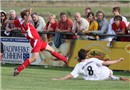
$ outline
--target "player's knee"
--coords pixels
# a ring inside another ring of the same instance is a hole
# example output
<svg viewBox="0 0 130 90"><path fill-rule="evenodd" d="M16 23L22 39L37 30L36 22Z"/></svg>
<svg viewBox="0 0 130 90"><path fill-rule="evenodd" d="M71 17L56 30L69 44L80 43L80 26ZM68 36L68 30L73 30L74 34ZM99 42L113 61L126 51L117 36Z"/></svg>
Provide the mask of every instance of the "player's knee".
<svg viewBox="0 0 130 90"><path fill-rule="evenodd" d="M36 58L30 58L31 63L32 62L34 62L38 59Z"/></svg>
<svg viewBox="0 0 130 90"><path fill-rule="evenodd" d="M54 50L51 46L47 45L46 50L50 52L50 53L54 52Z"/></svg>
<svg viewBox="0 0 130 90"><path fill-rule="evenodd" d="M114 71L110 70L110 75L113 75L113 72Z"/></svg>

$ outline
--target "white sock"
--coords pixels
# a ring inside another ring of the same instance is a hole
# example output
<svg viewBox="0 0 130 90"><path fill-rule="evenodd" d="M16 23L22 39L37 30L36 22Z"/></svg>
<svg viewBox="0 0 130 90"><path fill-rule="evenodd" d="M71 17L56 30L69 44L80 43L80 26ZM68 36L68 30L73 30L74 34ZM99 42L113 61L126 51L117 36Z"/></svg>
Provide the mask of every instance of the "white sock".
<svg viewBox="0 0 130 90"><path fill-rule="evenodd" d="M112 75L110 76L109 77L113 80L119 80L120 78Z"/></svg>

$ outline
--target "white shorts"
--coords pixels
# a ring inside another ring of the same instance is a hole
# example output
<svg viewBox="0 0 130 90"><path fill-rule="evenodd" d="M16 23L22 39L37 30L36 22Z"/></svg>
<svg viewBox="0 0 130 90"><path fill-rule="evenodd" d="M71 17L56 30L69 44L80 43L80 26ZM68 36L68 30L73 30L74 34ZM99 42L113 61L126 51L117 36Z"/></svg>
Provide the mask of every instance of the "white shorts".
<svg viewBox="0 0 130 90"><path fill-rule="evenodd" d="M111 71L108 67L104 66L103 66L99 69L101 69L101 73L99 77L99 80L103 80L108 79L111 73Z"/></svg>

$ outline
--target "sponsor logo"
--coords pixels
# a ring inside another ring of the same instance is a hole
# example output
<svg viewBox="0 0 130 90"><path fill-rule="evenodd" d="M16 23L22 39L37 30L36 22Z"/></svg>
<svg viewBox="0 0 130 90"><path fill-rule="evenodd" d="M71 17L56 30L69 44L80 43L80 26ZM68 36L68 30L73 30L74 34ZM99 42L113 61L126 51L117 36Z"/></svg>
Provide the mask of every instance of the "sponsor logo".
<svg viewBox="0 0 130 90"><path fill-rule="evenodd" d="M130 54L130 44L128 44L125 48L126 52Z"/></svg>

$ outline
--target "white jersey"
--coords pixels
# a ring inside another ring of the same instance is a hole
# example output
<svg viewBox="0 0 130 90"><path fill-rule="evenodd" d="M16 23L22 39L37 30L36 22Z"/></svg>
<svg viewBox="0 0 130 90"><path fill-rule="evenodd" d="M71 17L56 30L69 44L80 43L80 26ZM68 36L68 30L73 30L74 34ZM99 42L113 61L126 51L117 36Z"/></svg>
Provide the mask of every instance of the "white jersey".
<svg viewBox="0 0 130 90"><path fill-rule="evenodd" d="M110 69L107 67L102 65L103 61L100 60L96 58L89 58L91 59L87 59L83 62L78 63L75 67L71 73L71 75L75 78L79 76L80 75L86 80L104 80L108 78L110 74Z"/></svg>

